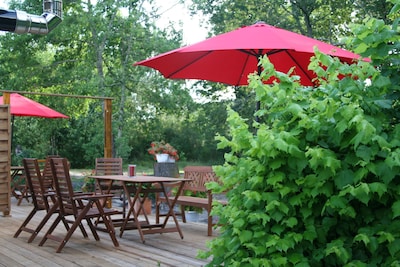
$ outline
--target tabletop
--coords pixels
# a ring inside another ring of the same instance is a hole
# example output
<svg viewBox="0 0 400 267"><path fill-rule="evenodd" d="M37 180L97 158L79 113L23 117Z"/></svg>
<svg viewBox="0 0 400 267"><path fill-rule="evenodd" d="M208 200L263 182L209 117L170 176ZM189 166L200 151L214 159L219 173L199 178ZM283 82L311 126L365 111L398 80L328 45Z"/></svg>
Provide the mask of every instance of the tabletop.
<svg viewBox="0 0 400 267"><path fill-rule="evenodd" d="M140 175L136 176L118 175L103 175L99 176L93 175L95 176L89 176L90 178L101 179L113 180L117 181L128 182L149 183L164 182L173 182L184 181L188 181L191 179L177 178L169 177L149 176Z"/></svg>

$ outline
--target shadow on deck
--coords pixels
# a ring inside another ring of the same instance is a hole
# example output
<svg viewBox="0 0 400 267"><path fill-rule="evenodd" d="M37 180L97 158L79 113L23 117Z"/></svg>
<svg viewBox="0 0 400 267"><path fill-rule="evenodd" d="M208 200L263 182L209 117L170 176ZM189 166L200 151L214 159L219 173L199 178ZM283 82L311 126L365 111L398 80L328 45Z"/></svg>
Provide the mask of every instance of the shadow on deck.
<svg viewBox="0 0 400 267"><path fill-rule="evenodd" d="M41 247L37 246L50 223L50 221L33 242L29 244L27 242L29 234L23 231L18 238L13 238L14 234L32 208L31 204L24 200L20 206L16 205L17 201L13 197L12 202L11 216L0 216L0 266L203 266L208 262L197 258L198 250L206 250L206 243L214 238L207 236L207 225L203 223L180 223L185 239L181 239L178 233L151 234L145 236L145 243L141 242L139 234L136 230L125 231L123 237L119 239L119 229L116 230L120 246L115 248L107 233L99 232L100 241L96 241L89 233L89 239L84 239L78 230L76 231L61 253L55 253L57 244L49 240ZM61 235L65 234L65 229L61 224L55 231ZM33 222L38 224L44 213L39 212ZM154 220L154 216L150 216L150 220ZM214 230L214 236L218 232Z"/></svg>

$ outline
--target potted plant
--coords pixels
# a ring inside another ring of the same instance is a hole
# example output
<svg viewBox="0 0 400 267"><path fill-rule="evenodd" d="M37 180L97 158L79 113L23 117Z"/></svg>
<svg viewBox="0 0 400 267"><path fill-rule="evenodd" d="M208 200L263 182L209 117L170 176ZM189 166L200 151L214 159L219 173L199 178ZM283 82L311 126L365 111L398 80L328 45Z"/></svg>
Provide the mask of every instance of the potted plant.
<svg viewBox="0 0 400 267"><path fill-rule="evenodd" d="M91 173L84 173L84 177L83 184L81 188L82 191L85 192L94 192L95 190L95 179L88 176L96 174L95 173L95 170L92 170Z"/></svg>
<svg viewBox="0 0 400 267"><path fill-rule="evenodd" d="M171 145L169 143L165 143L165 141L155 141L151 142L151 145L147 152L155 157L153 158L159 162L174 162L179 159L178 151Z"/></svg>

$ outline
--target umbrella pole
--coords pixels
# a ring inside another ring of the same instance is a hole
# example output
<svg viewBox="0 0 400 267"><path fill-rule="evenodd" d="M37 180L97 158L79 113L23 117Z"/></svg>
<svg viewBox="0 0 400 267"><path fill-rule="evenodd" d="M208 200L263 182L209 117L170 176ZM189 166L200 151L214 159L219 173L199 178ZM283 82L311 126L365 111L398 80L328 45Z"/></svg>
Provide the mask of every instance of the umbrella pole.
<svg viewBox="0 0 400 267"><path fill-rule="evenodd" d="M257 101L256 104L256 112L260 110L260 101ZM257 115L255 118L256 122L259 122L259 118Z"/></svg>
<svg viewBox="0 0 400 267"><path fill-rule="evenodd" d="M262 71L262 69L260 65L258 65L257 68L257 72L258 76L260 76ZM260 110L260 101L257 101L256 104L256 110L255 110L256 112ZM257 115L255 118L256 123L257 122L259 122L259 118Z"/></svg>
<svg viewBox="0 0 400 267"><path fill-rule="evenodd" d="M14 149L13 151L14 147L14 121L15 117L16 116L12 115L11 122L11 153L13 153Z"/></svg>

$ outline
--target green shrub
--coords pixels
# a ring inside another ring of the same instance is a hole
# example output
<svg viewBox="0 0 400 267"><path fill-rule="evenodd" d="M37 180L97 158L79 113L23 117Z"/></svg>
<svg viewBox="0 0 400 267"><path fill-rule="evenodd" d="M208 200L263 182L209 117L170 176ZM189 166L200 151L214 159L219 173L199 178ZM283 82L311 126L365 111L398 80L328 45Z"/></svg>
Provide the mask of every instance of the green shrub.
<svg viewBox="0 0 400 267"><path fill-rule="evenodd" d="M214 169L223 182L223 187L213 183L210 188L216 193L226 190L229 204L224 207L216 205L213 212L220 217L221 234L208 244L209 250L199 253L202 258L212 257L209 266L400 266L400 127L394 114L398 117L397 99L389 98L399 89L399 84L393 84L392 76L398 76L399 65L398 50L388 54L388 46L399 49L399 36L396 22L394 30L377 20L366 21L365 31L358 31L358 43L368 47L371 40L378 43L375 52L370 54L374 64L375 55L380 58L380 67L374 68L370 63L362 62L349 66L318 52L310 67L320 76L320 86L316 88L304 88L285 74L277 73L266 57L261 60L264 70L260 78L255 75L251 77L250 87L254 89L262 107L258 114L261 123L253 123L253 130L236 112L229 110L228 122L231 136L218 136L219 148L231 150L225 156L225 164ZM260 80L267 80L271 75L280 78L280 84L265 85ZM338 72L346 75L341 81L337 77ZM320 65L329 66L324 70Z"/></svg>

